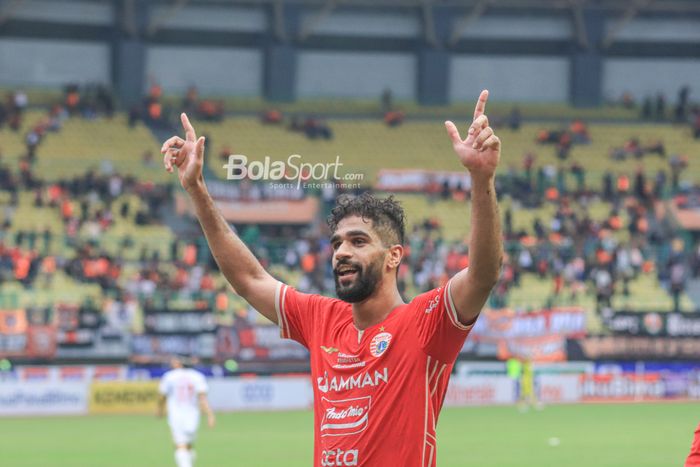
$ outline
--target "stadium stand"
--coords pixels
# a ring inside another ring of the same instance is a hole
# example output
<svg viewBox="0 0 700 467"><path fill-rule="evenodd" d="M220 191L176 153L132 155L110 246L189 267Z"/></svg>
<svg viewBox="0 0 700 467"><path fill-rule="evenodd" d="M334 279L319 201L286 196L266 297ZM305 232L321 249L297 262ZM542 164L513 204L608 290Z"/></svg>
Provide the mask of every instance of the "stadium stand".
<svg viewBox="0 0 700 467"><path fill-rule="evenodd" d="M165 63L173 50L149 46L148 73L144 65L130 77L120 68L112 69L114 90L102 84L98 75L23 90L10 85L0 112L0 198L3 202L0 301L8 306L45 307L58 303L80 305L87 301L102 311L127 306L135 330L143 329L144 309L157 305L180 309L216 308L221 323L257 318L222 280L174 177L162 170L158 148L162 140L177 131L176 117L181 110L189 111L199 132L207 137L207 178L226 202L307 201L303 223L232 221L263 263L277 275L304 290L333 294L333 285L327 266L329 254L323 220L338 193L363 189L396 194L409 213L410 253L401 272L401 290L409 297L441 283L468 260L467 244L469 180L453 174L458 170L438 116L466 120L470 112L444 63L424 72L432 80L449 80L451 91L433 85L415 95L380 62L372 62L395 81L373 91L375 85L353 77L363 94L349 97L313 92L298 75L289 77L293 84L265 83L261 96L226 87L209 63L199 63L196 49L180 52L208 76L200 84L162 73L154 64ZM680 86L678 102L665 101L676 89L654 94L642 86L620 92L625 73L586 77L613 87L596 93L572 83L571 107L534 90L514 88L504 79L492 77L507 97L491 106L490 117L505 145L497 182L508 253L502 278L488 306L526 311L555 306L583 306L587 311L590 331L605 332L603 310L692 311L700 309L698 234L694 223L697 184L693 158L700 150L695 132L699 113L691 103L687 86ZM352 188L271 189L259 181L225 181L230 154L243 154L250 160L283 160L298 153L307 164L342 162L342 172L362 176L345 182ZM165 30L148 32L164 43L171 41L166 33L183 29L183 11L197 11L197 4L163 14ZM344 82L345 77L319 65L318 89ZM556 19L544 25L533 19L522 26L530 32L543 26L554 43L561 33ZM483 19L506 29L515 22L508 12ZM423 186L393 189L391 183L418 176ZM50 43L43 46L35 59L53 67ZM565 75L556 67L551 93L561 93ZM103 10L97 7L85 20L100 30ZM463 53L469 31L447 41ZM533 58L522 69L530 73L551 65ZM329 60L302 49L300 63ZM335 27L346 28L350 17L339 11ZM611 1L602 6L604 12L618 12L622 4ZM541 8L546 2L533 1L528 7L512 4L509 8ZM401 35L409 35L406 23L395 23ZM219 46L215 32L201 40ZM63 52L77 67L80 62L67 48ZM19 18L36 16L19 5ZM239 78L245 82L253 71L245 69ZM640 39L629 32L622 44ZM458 69L466 57L456 56L453 62ZM321 25L320 37L335 33ZM534 51L543 45L524 39ZM371 20L362 34L372 37ZM678 55L687 54L688 47L678 45ZM208 5L200 14L220 11ZM340 63L346 75L355 71ZM571 66L580 66L574 53Z"/></svg>
<svg viewBox="0 0 700 467"><path fill-rule="evenodd" d="M632 124L593 124L586 127L587 141L574 145L562 159L555 148L537 141L543 132L562 131L554 125L526 123L516 130L500 128L506 145L499 183L508 241L507 269L490 305L529 309L557 305L581 305L590 310L589 323L592 330L601 329L596 306L602 300L617 309L672 309L673 303L667 289L674 251L664 251L664 242L680 235L673 227L657 222L655 204L663 203L686 188L653 178L660 172L670 172L679 155L696 153L700 147L685 128ZM194 305L201 296L193 290L200 288L213 304L216 289L223 292L230 303L222 311L248 314L219 276L207 271L214 266L204 244L198 242L194 259L180 260L192 243L173 241L179 237L169 194L176 189L155 158L143 160L142 154L156 147L156 139L145 125L129 126L123 113L111 117L62 117L61 128L44 136L28 169L32 177L21 179L16 192L3 190L4 199L14 205L10 217L6 212L3 244L13 261L1 290L4 303L12 296L20 306L45 306L55 302L79 304L88 299L100 304L134 291L140 302L159 294L183 308ZM360 186L372 187L383 169L425 169L426 159L432 170L455 169L438 121L410 121L392 129L371 118L328 119L334 138L317 140L289 130L285 122L272 126L250 117L230 117L219 123L196 122L210 143L207 163L214 178L225 176L223 166L229 154L246 154L252 159L285 159L291 147L309 163L327 163L335 155L342 156L345 171L364 174ZM468 190L435 185L427 194L398 194L409 215L411 253L406 263L415 274L402 277L404 291L410 296L439 284L454 261L468 261L465 236L470 216L464 202ZM269 265L303 289L332 293L332 282L324 269L329 255L320 229L308 240L301 240L292 248L275 245L273 231L255 234L250 241L261 258L270 257ZM3 129L3 164L18 167L26 150L20 142L43 112L34 109L25 114L20 132ZM609 157L614 149L641 135L662 154L637 154ZM87 271L84 265L103 258L115 266L113 284ZM628 181L625 190L605 186L606 173L614 179L642 168L646 180ZM601 260L613 277L600 276L599 288L612 279L610 292L595 292ZM17 276L17 264L24 255L31 259L30 278ZM698 306L681 293L678 309L691 310ZM682 253L697 250L697 245L677 238ZM183 284L193 275L203 278L182 294ZM596 237L587 243L575 236L585 228ZM52 235L41 249L37 245L47 229ZM312 254L315 266L305 271L305 256ZM51 273L45 271L52 260L59 266ZM81 260L83 272L69 265ZM322 196L317 190L309 190L307 196ZM576 165L585 173L577 179ZM634 225L642 219L643 230ZM577 267L575 259L586 260ZM301 266L303 274L293 273Z"/></svg>
<svg viewBox="0 0 700 467"><path fill-rule="evenodd" d="M228 223L272 276L304 292L336 296L326 218L339 195L368 191L400 200L407 214L404 260L397 273L399 291L406 300L441 285L475 260L469 249L471 179L455 158L443 124L447 118L466 130L479 90L489 88L488 118L504 145L496 182L505 251L500 277L454 363L433 372L437 380L450 374L439 422L440 466L582 465L680 465L698 420L694 405L700 397L700 109L696 86L700 12L697 0L636 1L622 0L197 0L0 0L0 422L2 459L13 465L165 465L173 461L162 424L153 423L159 380L170 356L182 357L205 375L219 427L198 437L198 465L310 465L313 399L342 404L362 400L343 390L398 381L393 366L369 382L369 369L335 341L313 349L289 339L240 297L220 272L177 175L164 171L160 143L183 130L178 117L183 110L207 142L205 176L209 190ZM327 173L286 181L257 176L251 161L290 166L290 156L312 168L323 165ZM343 430L377 418L380 401L367 396L374 415L343 405L324 414ZM365 350L383 364L400 349L401 337L381 324ZM349 360L348 377L308 378L313 352ZM317 465L365 465L367 450L346 449L340 437L334 450L318 452ZM419 385L401 386L403 396ZM247 157L243 179L239 156ZM469 405L499 405L472 411Z"/></svg>

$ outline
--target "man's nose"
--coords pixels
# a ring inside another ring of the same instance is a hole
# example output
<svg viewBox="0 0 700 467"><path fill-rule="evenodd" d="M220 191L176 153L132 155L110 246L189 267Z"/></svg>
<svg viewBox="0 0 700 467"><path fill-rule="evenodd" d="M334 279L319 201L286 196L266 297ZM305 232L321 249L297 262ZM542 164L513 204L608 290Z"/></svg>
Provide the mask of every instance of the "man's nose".
<svg viewBox="0 0 700 467"><path fill-rule="evenodd" d="M352 252L347 242L342 242L341 244L335 252L335 256L336 260L340 260L342 258L348 258L352 256Z"/></svg>

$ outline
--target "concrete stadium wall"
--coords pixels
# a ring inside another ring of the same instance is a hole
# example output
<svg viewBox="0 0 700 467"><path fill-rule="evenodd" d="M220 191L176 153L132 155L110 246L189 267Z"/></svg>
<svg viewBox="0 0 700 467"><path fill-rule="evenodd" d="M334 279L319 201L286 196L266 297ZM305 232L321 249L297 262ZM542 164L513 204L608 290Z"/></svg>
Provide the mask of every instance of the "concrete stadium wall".
<svg viewBox="0 0 700 467"><path fill-rule="evenodd" d="M618 99L624 91L639 97L661 91L671 95L698 75L700 60L696 54L700 35L700 20L695 16L641 16L628 21L618 32L619 17L586 9L583 22L592 44L599 44L608 32L615 32L615 42L606 50L576 48L573 19L562 11L532 13L491 9L465 27L453 48L432 49L424 45L424 24L419 9L393 10L340 6L325 16L303 6L285 6L283 20L290 43L275 43L268 9L258 6L232 6L190 3L179 9L160 2L137 2L137 13L142 16L141 37L120 37L115 32L116 3L79 0L26 0L10 4L0 32L0 86L59 86L69 82L111 82L126 102L138 95L154 79L162 84L166 92L179 93L195 82L204 94L256 96L287 100L322 97L353 98L377 98L386 87L398 98L437 103L471 100L475 88L489 87L499 99L510 101L571 102L580 105L595 105L603 99ZM469 11L439 5L434 10L435 38L445 45ZM297 45L294 39L310 24L311 36ZM146 30L149 17L159 28L153 36Z"/></svg>
<svg viewBox="0 0 700 467"><path fill-rule="evenodd" d="M261 92L263 59L261 52L255 49L198 47L152 46L147 49L146 62L146 86L152 78L160 84L166 93L181 93L191 85L195 84L202 93L209 94L259 96Z"/></svg>
<svg viewBox="0 0 700 467"><path fill-rule="evenodd" d="M685 85L693 86L697 82L697 78L700 74L700 58L692 59L644 59L612 58L604 61L603 68L603 93L606 99L619 99L624 92L628 92L638 99L661 92L665 95L670 102L675 102L678 90Z"/></svg>
<svg viewBox="0 0 700 467"><path fill-rule="evenodd" d="M111 24L113 15L112 6L108 3L102 3L76 0L68 1L44 0L26 0L20 3L15 7L8 5L9 10L15 19L36 21L48 21L56 23L89 24Z"/></svg>
<svg viewBox="0 0 700 467"><path fill-rule="evenodd" d="M490 16L486 15L466 27L460 38L487 38L510 39L520 38L527 39L570 39L573 35L572 23L568 18L562 17Z"/></svg>
<svg viewBox="0 0 700 467"><path fill-rule="evenodd" d="M151 11L151 18L157 19L164 28L179 28L203 30L237 31L254 32L264 31L267 27L267 17L261 8L246 7L220 6L186 6L172 13L172 7L168 5L154 5Z"/></svg>
<svg viewBox="0 0 700 467"><path fill-rule="evenodd" d="M694 19L664 19L636 18L624 25L617 34L617 40L624 41L667 42L694 41L700 41L700 20ZM618 26L615 21L606 21L606 34Z"/></svg>
<svg viewBox="0 0 700 467"><path fill-rule="evenodd" d="M300 52L297 67L297 98L328 97L363 98L379 98L384 88L389 88L397 99L414 99L416 91L417 61L415 55L398 53L330 52Z"/></svg>
<svg viewBox="0 0 700 467"><path fill-rule="evenodd" d="M74 41L27 39L4 39L0 40L0 84L16 86L62 86L68 83L101 83L108 84L110 80L110 52L107 44Z"/></svg>
<svg viewBox="0 0 700 467"><path fill-rule="evenodd" d="M568 99L568 92L570 69L569 60L565 58L506 56L491 57L483 56L453 56L450 64L449 81L449 98L451 102L476 100L479 90L488 88L495 100L503 101L563 102Z"/></svg>
<svg viewBox="0 0 700 467"><path fill-rule="evenodd" d="M313 34L348 36L414 37L420 35L422 26L418 16L410 13L368 12L341 11L333 13L314 25ZM307 24L315 18L318 13L313 11L307 11L302 16L302 24Z"/></svg>

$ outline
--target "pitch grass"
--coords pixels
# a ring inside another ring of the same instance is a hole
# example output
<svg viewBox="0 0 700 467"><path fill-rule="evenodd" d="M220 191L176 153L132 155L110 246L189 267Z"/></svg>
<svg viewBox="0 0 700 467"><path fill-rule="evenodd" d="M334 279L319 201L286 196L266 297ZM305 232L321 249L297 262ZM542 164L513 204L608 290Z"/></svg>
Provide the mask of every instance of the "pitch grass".
<svg viewBox="0 0 700 467"><path fill-rule="evenodd" d="M656 404L548 406L542 411L520 412L514 407L445 408L438 426L439 453L438 465L442 467L463 466L496 467L522 466L543 467L606 467L681 466L690 446L694 429L700 419L699 404L669 403ZM175 466L165 421L154 417L120 415L114 416L31 418L0 418L0 465L9 467L38 466L120 466L170 467ZM220 413L217 427L212 430L202 427L197 445L198 458L197 467L216 466L292 466L308 467L312 465L312 413L306 412Z"/></svg>

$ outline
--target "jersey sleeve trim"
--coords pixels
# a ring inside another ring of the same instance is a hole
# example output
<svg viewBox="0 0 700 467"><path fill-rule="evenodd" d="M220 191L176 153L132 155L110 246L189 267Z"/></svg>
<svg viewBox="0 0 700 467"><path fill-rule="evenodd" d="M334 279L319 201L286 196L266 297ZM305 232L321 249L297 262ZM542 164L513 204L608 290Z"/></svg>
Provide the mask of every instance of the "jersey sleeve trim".
<svg viewBox="0 0 700 467"><path fill-rule="evenodd" d="M201 394L205 394L205 395L209 392L209 388L207 383L206 378L201 372L198 376L199 380L199 384L198 393Z"/></svg>
<svg viewBox="0 0 700 467"><path fill-rule="evenodd" d="M473 323L470 325L465 325L461 323L457 314L455 305L452 298L451 289L452 280L449 280L444 290L445 295L444 299L446 304L447 314L450 320L455 327L463 331L467 331L471 329L473 325Z"/></svg>
<svg viewBox="0 0 700 467"><path fill-rule="evenodd" d="M278 282L275 294L275 310L277 315L278 323L280 330L280 337L289 339L290 337L289 327L285 311L284 303L288 286L280 282Z"/></svg>

